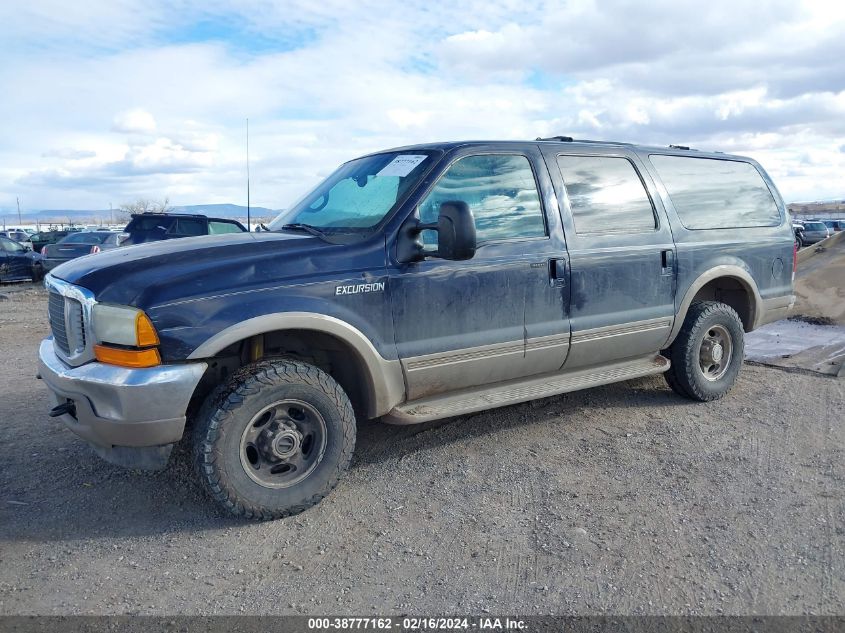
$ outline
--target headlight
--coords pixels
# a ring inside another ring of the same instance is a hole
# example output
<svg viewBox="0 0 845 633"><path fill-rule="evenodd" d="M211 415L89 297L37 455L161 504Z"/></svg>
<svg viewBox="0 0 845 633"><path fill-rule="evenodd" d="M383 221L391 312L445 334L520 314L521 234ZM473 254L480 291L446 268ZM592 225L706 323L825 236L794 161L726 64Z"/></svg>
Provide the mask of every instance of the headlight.
<svg viewBox="0 0 845 633"><path fill-rule="evenodd" d="M102 362L133 368L150 367L160 364L160 355L156 347L159 343L158 335L150 319L143 311L136 308L95 304L93 308L93 329L97 344L94 348L96 358Z"/></svg>
<svg viewBox="0 0 845 633"><path fill-rule="evenodd" d="M159 339L152 323L144 312L135 308L96 304L93 309L93 316L94 330L97 341L102 343L138 347L147 347L159 344Z"/></svg>

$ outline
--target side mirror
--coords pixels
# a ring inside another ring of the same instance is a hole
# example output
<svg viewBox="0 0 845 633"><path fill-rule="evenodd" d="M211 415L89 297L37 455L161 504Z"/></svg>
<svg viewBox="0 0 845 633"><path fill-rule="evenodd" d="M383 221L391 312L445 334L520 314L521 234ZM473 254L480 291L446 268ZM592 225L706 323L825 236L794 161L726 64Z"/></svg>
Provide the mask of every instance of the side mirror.
<svg viewBox="0 0 845 633"><path fill-rule="evenodd" d="M431 256L449 260L460 261L470 259L474 256L477 244L475 222L469 206L464 201L446 201L441 204L437 223L423 224L416 220L406 223L400 233L398 252L398 260L405 263L420 260L427 256ZM424 230L435 230L438 234L438 249L434 251L425 251L419 234Z"/></svg>

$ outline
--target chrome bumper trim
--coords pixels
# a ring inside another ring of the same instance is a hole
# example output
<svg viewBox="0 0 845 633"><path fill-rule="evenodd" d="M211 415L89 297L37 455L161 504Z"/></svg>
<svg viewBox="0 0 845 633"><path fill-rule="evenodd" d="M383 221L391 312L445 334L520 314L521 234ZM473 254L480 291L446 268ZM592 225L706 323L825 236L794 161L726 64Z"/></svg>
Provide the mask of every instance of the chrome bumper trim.
<svg viewBox="0 0 845 633"><path fill-rule="evenodd" d="M42 341L39 351L39 374L50 390L54 405L72 400L76 409L76 416L66 413L59 417L69 429L87 441L102 447L121 446L138 447L163 445L178 441L183 434L188 404L207 367L206 362L195 362L179 365L166 365L142 369L130 369L94 362L77 367L70 367L55 354L52 338Z"/></svg>

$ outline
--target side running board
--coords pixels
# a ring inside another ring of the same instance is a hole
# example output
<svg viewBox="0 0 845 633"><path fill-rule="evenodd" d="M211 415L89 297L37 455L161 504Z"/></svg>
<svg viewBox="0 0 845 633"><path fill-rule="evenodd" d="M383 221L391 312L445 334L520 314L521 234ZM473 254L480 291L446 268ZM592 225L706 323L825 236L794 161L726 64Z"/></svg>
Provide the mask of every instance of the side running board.
<svg viewBox="0 0 845 633"><path fill-rule="evenodd" d="M419 399L397 406L381 419L384 423L402 425L415 424L523 402L663 372L669 369L670 361L661 355L649 355L645 357L626 360L597 368L590 368L513 380Z"/></svg>

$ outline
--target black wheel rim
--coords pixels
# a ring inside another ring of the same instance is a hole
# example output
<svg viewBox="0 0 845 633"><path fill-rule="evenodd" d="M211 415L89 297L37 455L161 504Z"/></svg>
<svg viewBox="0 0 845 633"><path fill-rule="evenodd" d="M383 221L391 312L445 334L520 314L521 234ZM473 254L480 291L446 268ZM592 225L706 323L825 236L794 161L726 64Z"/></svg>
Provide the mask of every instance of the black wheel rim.
<svg viewBox="0 0 845 633"><path fill-rule="evenodd" d="M325 419L312 405L296 399L283 399L265 407L250 420L242 435L239 448L241 464L246 474L259 485L269 488L285 488L295 485L307 477L321 461L326 448L327 434Z"/></svg>

